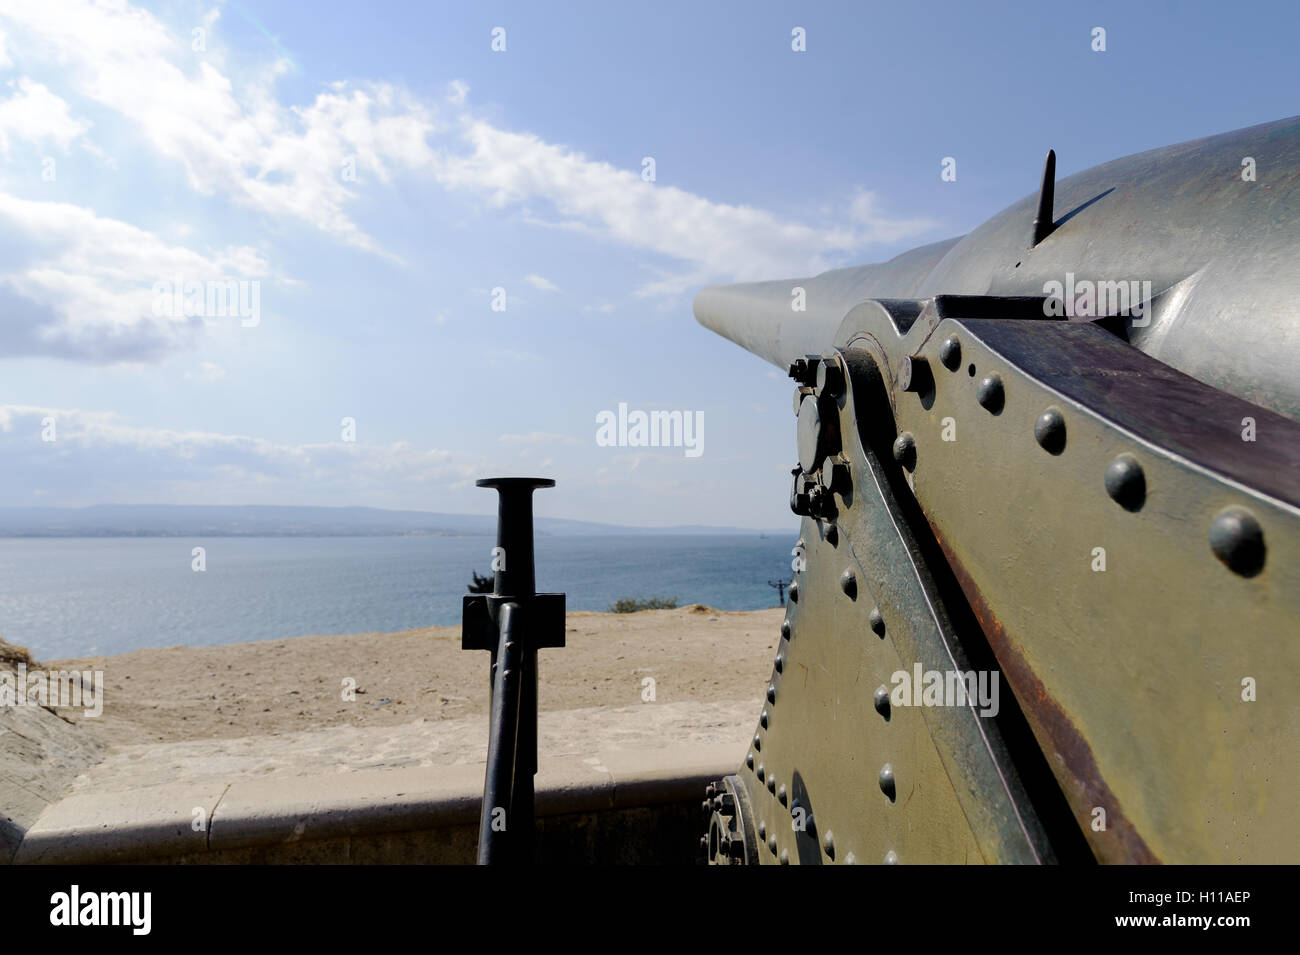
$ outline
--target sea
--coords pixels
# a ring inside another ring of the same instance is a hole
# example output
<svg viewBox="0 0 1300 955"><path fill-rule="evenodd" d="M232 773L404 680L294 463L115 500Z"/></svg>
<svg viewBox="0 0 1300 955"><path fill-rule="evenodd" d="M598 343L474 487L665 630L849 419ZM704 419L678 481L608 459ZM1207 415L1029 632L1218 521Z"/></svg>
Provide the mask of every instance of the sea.
<svg viewBox="0 0 1300 955"><path fill-rule="evenodd" d="M472 571L488 576L494 538L477 536L136 538L0 538L0 638L27 648L40 660L122 653L145 647L222 645L317 634L356 634L458 624ZM605 611L621 597L676 597L679 606L700 602L721 610L752 610L778 606L778 592L768 581L789 581L793 535L718 535L538 536L535 544L538 591L566 593L568 610ZM195 570L194 547L204 547L202 570Z"/></svg>

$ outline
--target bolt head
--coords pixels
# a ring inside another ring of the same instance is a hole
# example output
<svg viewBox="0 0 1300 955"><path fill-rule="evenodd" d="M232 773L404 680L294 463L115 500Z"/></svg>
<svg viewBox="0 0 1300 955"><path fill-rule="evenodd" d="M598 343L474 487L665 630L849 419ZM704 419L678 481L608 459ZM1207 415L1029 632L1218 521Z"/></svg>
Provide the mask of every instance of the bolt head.
<svg viewBox="0 0 1300 955"><path fill-rule="evenodd" d="M808 356L796 360L789 365L788 372L789 376L800 384L811 387L816 381L816 364L819 360L818 356Z"/></svg>
<svg viewBox="0 0 1300 955"><path fill-rule="evenodd" d="M1064 449L1066 441L1066 430L1064 418L1059 410L1053 407L1045 410L1038 418L1035 424L1034 432L1036 440L1043 449L1054 455L1059 455Z"/></svg>
<svg viewBox="0 0 1300 955"><path fill-rule="evenodd" d="M804 397L799 406L797 428L797 447L799 464L804 474L811 474L819 468L824 452L823 429L820 408L817 399L810 395Z"/></svg>
<svg viewBox="0 0 1300 955"><path fill-rule="evenodd" d="M876 689L873 695L873 705L877 712L887 721L889 720L891 713L890 691L886 686L882 685Z"/></svg>
<svg viewBox="0 0 1300 955"><path fill-rule="evenodd" d="M885 636L885 624L878 607L874 607L869 615L869 625L872 631L882 638Z"/></svg>
<svg viewBox="0 0 1300 955"><path fill-rule="evenodd" d="M1143 469L1137 460L1133 455L1125 453L1116 457L1107 468L1104 478L1105 487L1109 496L1127 510L1135 512L1141 509L1144 503L1146 487Z"/></svg>
<svg viewBox="0 0 1300 955"><path fill-rule="evenodd" d="M909 432L902 432L893 443L893 455L896 461L908 471L914 471L916 463L916 450L914 436Z"/></svg>
<svg viewBox="0 0 1300 955"><path fill-rule="evenodd" d="M980 382L977 389L977 399L980 405L992 414L997 415L1002 411L1005 399L1004 388L1000 376L994 374L983 377Z"/></svg>
<svg viewBox="0 0 1300 955"><path fill-rule="evenodd" d="M851 599L856 599L857 591L857 587L856 576L851 568L846 568L840 576L840 586L842 591Z"/></svg>
<svg viewBox="0 0 1300 955"><path fill-rule="evenodd" d="M1253 577L1264 567L1266 553L1262 528L1251 512L1242 507L1229 507L1220 512L1213 520L1209 534L1210 547L1215 556L1235 573L1245 577Z"/></svg>
<svg viewBox="0 0 1300 955"><path fill-rule="evenodd" d="M767 698L770 703L774 703L776 698L776 688L774 684L769 684L767 691Z"/></svg>
<svg viewBox="0 0 1300 955"><path fill-rule="evenodd" d="M940 346L939 354L941 363L949 370L955 372L960 368L962 360L961 355L961 348L959 340L956 336L948 336Z"/></svg>
<svg viewBox="0 0 1300 955"><path fill-rule="evenodd" d="M902 391L919 393L927 390L932 381L932 378L928 363L925 358L918 356L904 356L898 364L897 375L898 386Z"/></svg>
<svg viewBox="0 0 1300 955"><path fill-rule="evenodd" d="M844 374L837 358L825 358L817 365L816 374L816 388L819 394L834 398L844 393Z"/></svg>
<svg viewBox="0 0 1300 955"><path fill-rule="evenodd" d="M789 640L792 635L792 628L789 620L787 619L782 621L781 630L782 637Z"/></svg>
<svg viewBox="0 0 1300 955"><path fill-rule="evenodd" d="M878 779L879 786L881 790L892 803L896 799L896 786L892 764L886 763L880 771Z"/></svg>

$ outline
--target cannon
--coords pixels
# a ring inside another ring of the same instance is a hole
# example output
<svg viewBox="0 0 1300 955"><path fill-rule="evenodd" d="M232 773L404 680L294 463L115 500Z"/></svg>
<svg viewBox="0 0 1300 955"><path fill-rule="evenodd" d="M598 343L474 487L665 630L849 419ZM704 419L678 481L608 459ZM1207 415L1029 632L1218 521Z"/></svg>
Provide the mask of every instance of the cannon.
<svg viewBox="0 0 1300 955"><path fill-rule="evenodd" d="M693 303L697 320L793 377L796 430L789 505L800 518L785 620L753 738L734 772L708 788L705 852L711 864L1106 863L1299 863L1300 686L1300 117L1124 157L1057 181L1050 151L1038 189L964 236L918 248L888 261L801 278L704 288Z"/></svg>

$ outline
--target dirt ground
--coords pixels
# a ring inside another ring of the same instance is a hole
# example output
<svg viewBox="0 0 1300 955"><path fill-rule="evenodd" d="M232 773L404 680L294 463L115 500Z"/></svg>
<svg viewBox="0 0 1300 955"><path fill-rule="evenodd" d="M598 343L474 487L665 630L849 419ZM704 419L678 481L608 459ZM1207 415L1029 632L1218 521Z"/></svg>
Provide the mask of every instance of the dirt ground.
<svg viewBox="0 0 1300 955"><path fill-rule="evenodd" d="M104 707L91 732L109 745L269 735L338 726L372 727L477 716L487 712L489 655L483 651L461 651L459 626L394 633L307 637L211 647L179 647L139 650L118 656L41 661L49 669L101 670L104 675ZM561 710L638 704L651 690L656 703L760 698L768 679L784 611L724 612L697 605L686 608L628 614L572 613L567 616L566 648L540 651L539 708Z"/></svg>

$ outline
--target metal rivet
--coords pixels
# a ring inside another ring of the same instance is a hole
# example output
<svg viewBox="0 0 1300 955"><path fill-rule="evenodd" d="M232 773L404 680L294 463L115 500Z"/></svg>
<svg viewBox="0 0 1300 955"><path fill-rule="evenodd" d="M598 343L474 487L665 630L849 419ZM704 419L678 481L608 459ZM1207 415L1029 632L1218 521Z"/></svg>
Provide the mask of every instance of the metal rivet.
<svg viewBox="0 0 1300 955"><path fill-rule="evenodd" d="M846 855L844 859L843 864L848 865L856 865L856 859L855 854L850 852Z"/></svg>
<svg viewBox="0 0 1300 955"><path fill-rule="evenodd" d="M876 689L873 695L873 705L877 712L887 721L889 720L891 711L890 692L886 686L882 685Z"/></svg>
<svg viewBox="0 0 1300 955"><path fill-rule="evenodd" d="M1055 408L1048 408L1037 419L1034 430L1035 438L1042 448L1054 455L1060 454L1064 449L1066 441L1066 431L1064 419L1060 412Z"/></svg>
<svg viewBox="0 0 1300 955"><path fill-rule="evenodd" d="M774 703L776 698L776 688L774 684L769 684L767 691L767 698L770 703Z"/></svg>
<svg viewBox="0 0 1300 955"><path fill-rule="evenodd" d="M776 781L773 775L769 774L767 778L767 787L770 793L775 794L776 790Z"/></svg>
<svg viewBox="0 0 1300 955"><path fill-rule="evenodd" d="M792 632L792 628L789 619L782 621L781 630L782 637L788 640L791 636Z"/></svg>
<svg viewBox="0 0 1300 955"><path fill-rule="evenodd" d="M766 826L764 821L760 820L757 826L757 832L760 839L766 839Z"/></svg>
<svg viewBox="0 0 1300 955"><path fill-rule="evenodd" d="M746 767L752 770L754 767L754 758L752 753L748 753L746 757Z"/></svg>
<svg viewBox="0 0 1300 955"><path fill-rule="evenodd" d="M994 415L1001 413L1004 403L1004 391L1002 382L999 376L995 374L986 376L980 381L977 390L977 399L981 406Z"/></svg>
<svg viewBox="0 0 1300 955"><path fill-rule="evenodd" d="M797 603L798 599L799 589L797 582L792 582L788 589L788 598L791 603Z"/></svg>
<svg viewBox="0 0 1300 955"><path fill-rule="evenodd" d="M852 569L849 568L844 570L840 577L840 586L842 591L852 599L856 599L857 589L856 578Z"/></svg>
<svg viewBox="0 0 1300 955"><path fill-rule="evenodd" d="M768 838L768 845L769 849L773 855L777 855L777 840L775 834L771 834Z"/></svg>
<svg viewBox="0 0 1300 955"><path fill-rule="evenodd" d="M1128 511L1138 511L1144 503L1146 486L1143 469L1133 455L1125 453L1116 457L1107 468L1104 479L1108 495Z"/></svg>
<svg viewBox="0 0 1300 955"><path fill-rule="evenodd" d="M765 729L768 728L769 718L769 714L765 708L760 715L760 726Z"/></svg>
<svg viewBox="0 0 1300 955"><path fill-rule="evenodd" d="M784 665L784 656L782 653L778 653L775 658L774 663L774 667L777 673L783 673Z"/></svg>
<svg viewBox="0 0 1300 955"><path fill-rule="evenodd" d="M872 631L882 638L885 636L885 625L878 607L874 607L869 615L869 625Z"/></svg>
<svg viewBox="0 0 1300 955"><path fill-rule="evenodd" d="M1263 567L1266 553L1262 529L1255 517L1246 509L1238 507L1229 507L1220 512L1212 522L1209 534L1210 545L1215 556L1235 573L1247 577L1255 576Z"/></svg>
<svg viewBox="0 0 1300 955"><path fill-rule="evenodd" d="M779 801L783 806L787 805L788 798L786 784L781 784L778 788L777 793L777 797Z"/></svg>
<svg viewBox="0 0 1300 955"><path fill-rule="evenodd" d="M886 854L883 861L884 865L897 865L899 861L897 853L893 850L889 850Z"/></svg>
<svg viewBox="0 0 1300 955"><path fill-rule="evenodd" d="M951 371L957 371L961 364L961 347L957 336L950 336L943 341L940 348L939 355L942 364Z"/></svg>
<svg viewBox="0 0 1300 955"><path fill-rule="evenodd" d="M896 788L892 764L886 763L880 771L878 780L881 791L893 802L896 797Z"/></svg>
<svg viewBox="0 0 1300 955"><path fill-rule="evenodd" d="M832 831L828 830L825 834L823 841L824 848L828 856L833 859L835 852L835 848L834 839Z"/></svg>
<svg viewBox="0 0 1300 955"><path fill-rule="evenodd" d="M789 858L787 850L782 850L780 854L780 865L789 865Z"/></svg>
<svg viewBox="0 0 1300 955"><path fill-rule="evenodd" d="M909 432L902 432L893 443L893 455L897 463L909 471L915 470L916 460L916 450L914 436Z"/></svg>
<svg viewBox="0 0 1300 955"><path fill-rule="evenodd" d="M764 764L760 763L756 770L756 775L760 782L764 780L766 775L765 770Z"/></svg>
<svg viewBox="0 0 1300 955"><path fill-rule="evenodd" d="M755 750L761 750L761 737L759 734L755 734L753 741L753 746Z"/></svg>

